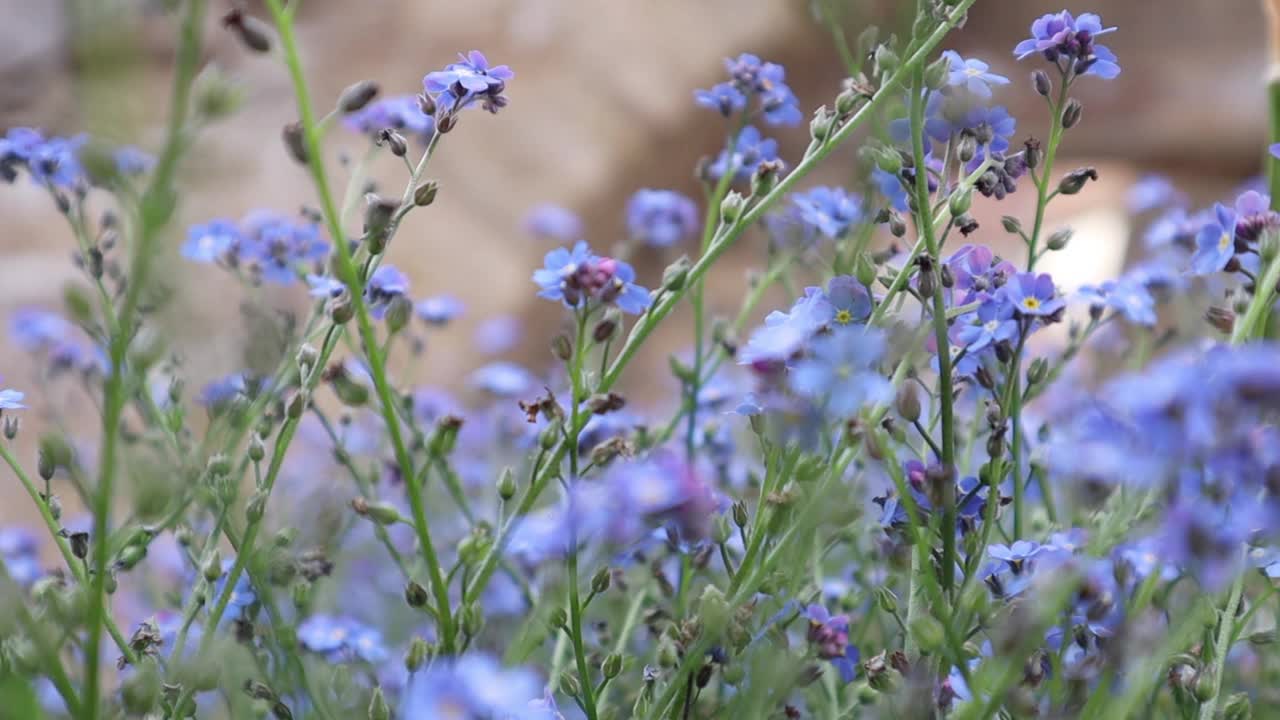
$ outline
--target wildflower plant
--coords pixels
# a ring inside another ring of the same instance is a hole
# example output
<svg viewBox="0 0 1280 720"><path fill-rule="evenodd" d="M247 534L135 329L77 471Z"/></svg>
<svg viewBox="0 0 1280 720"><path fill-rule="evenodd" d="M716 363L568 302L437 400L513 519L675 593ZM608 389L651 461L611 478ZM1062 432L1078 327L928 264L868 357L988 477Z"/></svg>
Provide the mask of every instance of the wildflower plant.
<svg viewBox="0 0 1280 720"><path fill-rule="evenodd" d="M1280 571L1280 354L1272 312L1280 279L1280 213L1259 188L1199 211L1167 180L1144 178L1130 204L1151 217L1147 257L1116 278L1086 286L1039 270L1073 235L1047 221L1052 201L1089 190L1096 169L1054 170L1062 145L1084 116L1074 88L1116 78L1124 35L1092 13L1044 15L1002 63L941 49L976 0L924 1L907 34L882 40L873 28L852 49L824 11L849 76L838 95L812 113L805 152L784 158L776 141L803 119L785 68L747 52L724 62L728 78L692 99L723 117L724 137L700 165L701 197L642 187L629 199L620 251L606 255L571 209L545 203L528 214L527 231L555 246L530 273L530 296L562 318L546 367L499 358L521 332L503 315L482 324L483 362L455 389L410 384L406 361L430 362L432 343L468 311L450 288L419 288L385 259L407 214L427 211L443 188L426 173L448 134L504 120L503 108L522 99L515 71L473 50L423 77L423 92L380 97L375 82L354 83L321 115L302 69L290 5L266 0L270 23L233 10L222 21L247 49L281 58L293 83L299 120L283 128L283 149L311 175L315 202L297 216L273 210L199 218L176 229L182 161L203 128L229 110L235 95L200 66L207 2L182 0L169 133L156 154L18 128L0 138L0 178L41 186L69 225L79 277L61 310L25 307L8 319L11 339L39 368L29 383L12 372L0 386L0 457L47 532L0 528L0 706L22 718L394 718L1155 717L1242 718L1280 710L1270 687ZM156 310L172 292L155 261L170 244L183 261L234 277L260 305L265 284L309 304L306 314L245 310L277 343L202 384L165 343ZM325 140L346 131L405 161L404 189L386 194L358 163L337 193ZM672 394L626 382L659 327L684 306L693 318L687 345L669 357ZM728 251L750 254L757 234L762 262L733 318L710 315L704 282ZM971 210L1020 191L1034 200L1031 216L982 227ZM94 437L68 435L62 396L87 392L101 425ZM859 137L847 186L811 186L807 176ZM1014 119L998 101L1016 91L1043 96L1049 117ZM625 259L633 251L677 258L651 278ZM779 286L795 299L770 310L765 299ZM1019 251L1002 258L982 241L999 238ZM1031 69L1028 88L1000 73Z"/></svg>

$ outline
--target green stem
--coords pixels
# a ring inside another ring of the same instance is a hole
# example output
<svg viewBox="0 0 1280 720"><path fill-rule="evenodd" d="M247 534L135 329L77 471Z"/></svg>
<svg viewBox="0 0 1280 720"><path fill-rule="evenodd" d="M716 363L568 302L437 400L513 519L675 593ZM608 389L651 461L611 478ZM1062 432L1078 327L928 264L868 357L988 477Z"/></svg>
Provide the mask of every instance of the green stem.
<svg viewBox="0 0 1280 720"><path fill-rule="evenodd" d="M348 286L357 323L385 423L402 476L411 481L405 483L414 526L422 555L426 563L437 608L441 652L447 655L455 653L455 635L448 588L432 539L421 488L414 481L413 462L403 438L395 403L387 378L385 363L363 295L364 281L359 275L339 220L339 216L325 171L317 125L301 63L294 31L292 14L285 10L281 0L266 0L281 39L281 45L293 84L308 154L308 167L320 199L322 212L330 235L337 250L336 257L340 279ZM419 165L425 165L427 153Z"/></svg>
<svg viewBox="0 0 1280 720"><path fill-rule="evenodd" d="M1218 628L1214 643L1214 658L1211 675L1212 690L1211 697L1200 706L1199 720L1213 720L1215 715L1232 638L1234 634L1236 615L1241 602L1246 573L1239 570L1230 590L1226 606L1219 619ZM1247 554L1243 559L1247 562Z"/></svg>
<svg viewBox="0 0 1280 720"><path fill-rule="evenodd" d="M116 331L109 344L110 371L104 387L103 436L98 474L99 480L93 499L93 574L89 602L85 663L84 716L92 720L98 718L101 692L101 632L107 616L106 583L108 574L110 510L117 463L119 432L126 397L125 382L127 351L137 323L136 313L152 262L159 233L172 217L176 201L172 185L178 162L186 145L186 130L192 87L201 57L201 33L205 11L205 0L189 0L182 24L172 91L172 102L165 144L139 206L140 220L136 243L132 249L128 282L122 307L116 315Z"/></svg>
<svg viewBox="0 0 1280 720"><path fill-rule="evenodd" d="M62 698L71 716L77 717L80 710L80 702L77 697L56 650L50 646L44 634L44 627L34 618L26 604L25 600L19 597L12 604L21 627L26 628L26 634L41 656L45 666L45 671L57 692ZM0 582L14 587L15 594L21 594L21 589L11 575L4 557L0 554Z"/></svg>
<svg viewBox="0 0 1280 720"><path fill-rule="evenodd" d="M1237 320L1232 332L1231 344L1239 344L1265 336L1266 325L1265 320L1268 315L1275 297L1277 285L1280 281L1280 253L1270 260L1260 281L1255 284L1254 295L1244 315Z"/></svg>
<svg viewBox="0 0 1280 720"><path fill-rule="evenodd" d="M953 589L956 552L956 533L955 482L949 477L955 470L954 394L944 288L937 275L937 263L941 262L939 243L935 235L923 137L926 94L923 65L917 65L914 72L910 113L914 157L917 230L922 235L926 249L933 262L929 272L933 275L932 310L934 332L939 369L938 375L941 425L942 454L939 459L947 473L947 480L943 482L941 503L943 510L941 531L943 547L941 574L941 586L947 594Z"/></svg>

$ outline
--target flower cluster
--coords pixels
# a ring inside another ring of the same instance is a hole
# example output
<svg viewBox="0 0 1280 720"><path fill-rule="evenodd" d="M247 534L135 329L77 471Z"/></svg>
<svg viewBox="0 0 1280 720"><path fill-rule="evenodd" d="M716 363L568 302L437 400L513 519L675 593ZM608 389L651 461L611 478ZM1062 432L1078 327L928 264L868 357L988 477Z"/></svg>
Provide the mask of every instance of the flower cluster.
<svg viewBox="0 0 1280 720"><path fill-rule="evenodd" d="M315 222L308 219L296 220L274 212L264 210L250 213L240 220L216 219L190 227L181 249L184 257L196 262L218 264L235 272L243 272L252 278L283 285L295 284L304 275L315 270L328 254L330 247Z"/></svg>
<svg viewBox="0 0 1280 720"><path fill-rule="evenodd" d="M560 248L552 251L545 256L543 268L535 271L532 280L540 287L539 297L562 302L569 307L581 307L591 302L615 306L626 313L637 314L644 312L650 302L650 291L635 283L635 271L629 264L613 258L594 255L585 242L579 241L572 249Z"/></svg>
<svg viewBox="0 0 1280 720"><path fill-rule="evenodd" d="M757 101L760 116L767 125L793 126L799 124L802 118L797 97L785 81L785 68L779 64L763 61L756 55L744 53L737 58L724 60L724 65L731 80L716 85L709 90L698 90L695 94L696 101L700 106L714 110L727 117L745 111L749 103Z"/></svg>

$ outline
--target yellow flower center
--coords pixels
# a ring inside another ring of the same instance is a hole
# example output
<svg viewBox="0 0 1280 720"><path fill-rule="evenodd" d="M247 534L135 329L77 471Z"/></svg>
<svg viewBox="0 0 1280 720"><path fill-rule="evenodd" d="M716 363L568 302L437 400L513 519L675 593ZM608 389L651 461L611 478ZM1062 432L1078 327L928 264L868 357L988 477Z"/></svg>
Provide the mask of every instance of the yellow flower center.
<svg viewBox="0 0 1280 720"><path fill-rule="evenodd" d="M1037 297L1026 297L1022 302L1025 309L1034 310L1040 308L1041 303Z"/></svg>
<svg viewBox="0 0 1280 720"><path fill-rule="evenodd" d="M848 310L842 309L836 312L835 317L835 322L841 325L846 325L853 321L852 313Z"/></svg>
<svg viewBox="0 0 1280 720"><path fill-rule="evenodd" d="M1219 250L1225 250L1232 244L1233 240L1231 234L1225 232L1219 237L1218 246Z"/></svg>
<svg viewBox="0 0 1280 720"><path fill-rule="evenodd" d="M965 69L965 74L971 77L979 77L983 72L976 68L971 67Z"/></svg>
<svg viewBox="0 0 1280 720"><path fill-rule="evenodd" d="M841 365L836 368L836 375L842 379L847 379L853 375L853 368L849 365Z"/></svg>

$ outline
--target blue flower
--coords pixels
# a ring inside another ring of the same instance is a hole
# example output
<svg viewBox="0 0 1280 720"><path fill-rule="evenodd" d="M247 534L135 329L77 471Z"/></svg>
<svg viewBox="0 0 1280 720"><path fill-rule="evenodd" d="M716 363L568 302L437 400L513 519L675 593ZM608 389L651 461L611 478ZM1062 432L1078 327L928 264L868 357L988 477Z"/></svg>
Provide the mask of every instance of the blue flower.
<svg viewBox="0 0 1280 720"><path fill-rule="evenodd" d="M727 172L733 172L733 182L745 182L749 180L759 165L764 162L779 160L777 140L763 137L758 129L753 126L745 126L732 143L732 154L728 148L721 151L717 157L707 168L708 175L712 178L718 180Z"/></svg>
<svg viewBox="0 0 1280 720"><path fill-rule="evenodd" d="M79 159L80 148L87 142L87 136L81 135L70 138L55 137L47 138L39 131L31 128L16 127L10 129L0 141L0 167L8 168L8 172L12 173L12 165L24 165L33 181L42 185L48 184L59 188L70 188L84 181L84 171Z"/></svg>
<svg viewBox="0 0 1280 720"><path fill-rule="evenodd" d="M470 380L473 385L489 393L499 397L517 397L525 395L536 385L536 379L528 370L517 364L509 362L497 362L481 367L472 373Z"/></svg>
<svg viewBox="0 0 1280 720"><path fill-rule="evenodd" d="M1016 572L1020 571L1022 567L1028 560L1032 559L1042 551L1042 546L1038 543L1030 541L1018 540L1010 546L999 544L991 544L988 548L988 554L994 559L1005 562Z"/></svg>
<svg viewBox="0 0 1280 720"><path fill-rule="evenodd" d="M483 98L485 108L494 113L507 102L502 95L507 81L515 76L506 64L490 67L486 57L479 51L473 50L465 55L459 54L459 62L448 64L444 70L428 73L423 80L425 91L436 98L443 111L449 112L469 106L478 98Z"/></svg>
<svg viewBox="0 0 1280 720"><path fill-rule="evenodd" d="M389 656L380 631L353 618L319 614L307 618L297 627L297 639L304 649L323 656L331 662L358 660L375 665L383 663Z"/></svg>
<svg viewBox="0 0 1280 720"><path fill-rule="evenodd" d="M695 101L697 105L717 111L726 117L729 117L745 108L747 100L746 96L732 83L726 82L715 85L709 90L695 90Z"/></svg>
<svg viewBox="0 0 1280 720"><path fill-rule="evenodd" d="M206 223L194 225L188 229L187 238L182 247L182 255L191 260L207 263L219 262L243 242L243 238L237 225L232 220L216 219Z"/></svg>
<svg viewBox="0 0 1280 720"><path fill-rule="evenodd" d="M697 208L693 201L682 194L669 190L641 189L632 196L627 205L627 219L628 231L632 237L654 247L669 247L692 235L696 231L698 223Z"/></svg>
<svg viewBox="0 0 1280 720"><path fill-rule="evenodd" d="M965 322L959 323L954 334L957 342L964 347L968 354L973 355L978 353L990 346L1000 342L1011 342L1018 336L1018 324L1014 317L1014 308L1011 304L988 299L972 314L965 316Z"/></svg>
<svg viewBox="0 0 1280 720"><path fill-rule="evenodd" d="M759 110L766 124L794 126L802 120L798 99L785 81L785 70L781 65L763 61L753 54L745 53L734 59L725 59L725 67L731 78L730 82L718 84L710 90L699 90L695 92L695 101L699 105L719 112L727 117L743 110L751 98L758 99Z"/></svg>
<svg viewBox="0 0 1280 720"><path fill-rule="evenodd" d="M0 389L0 411L5 410L12 410L25 409L23 402L25 396L23 392L11 389Z"/></svg>
<svg viewBox="0 0 1280 720"><path fill-rule="evenodd" d="M1004 85L1010 82L1008 78L989 72L990 66L981 60L974 58L965 59L954 51L945 51L942 55L950 61L950 71L948 77L948 84L953 87L962 88L980 97L989 98L992 93L990 85Z"/></svg>
<svg viewBox="0 0 1280 720"><path fill-rule="evenodd" d="M440 658L425 669L412 675L403 697L399 720L416 720L420 718L456 718L460 720L478 720L490 718L526 718L532 710L530 704L543 698L543 685L534 672L524 668L506 669L490 656L475 651L456 658Z"/></svg>
<svg viewBox="0 0 1280 720"><path fill-rule="evenodd" d="M342 294L346 288L345 284L333 277L328 275L322 276L309 273L306 277L306 281L309 287L309 295L313 297L322 298L327 298L336 297Z"/></svg>
<svg viewBox="0 0 1280 720"><path fill-rule="evenodd" d="M198 402L206 408L217 409L246 393L247 385L244 373L234 373L225 377L211 381L203 386L198 397Z"/></svg>
<svg viewBox="0 0 1280 720"><path fill-rule="evenodd" d="M435 131L434 119L423 112L417 96L408 94L378 99L356 112L348 115L342 120L349 129L374 137L384 130L391 129L419 139L424 144L430 140Z"/></svg>
<svg viewBox="0 0 1280 720"><path fill-rule="evenodd" d="M448 295L441 295L423 299L415 304L415 313L427 323L440 326L445 325L462 314L464 309L462 302L455 297Z"/></svg>
<svg viewBox="0 0 1280 720"><path fill-rule="evenodd" d="M1170 179L1162 175L1148 174L1142 177L1130 188L1127 199L1130 212L1142 213L1170 206L1180 206L1186 202L1186 196L1176 188Z"/></svg>
<svg viewBox="0 0 1280 720"><path fill-rule="evenodd" d="M0 528L0 556L14 581L21 587L29 587L45 574L41 564L39 544L34 534L22 528Z"/></svg>
<svg viewBox="0 0 1280 720"><path fill-rule="evenodd" d="M409 291L409 280L405 274L390 264L378 267L370 278L365 288L365 293L369 306L370 314L377 319L382 319L394 298L407 295Z"/></svg>
<svg viewBox="0 0 1280 720"><path fill-rule="evenodd" d="M858 195L849 193L842 188L820 186L793 197L793 202L799 209L801 218L815 227L826 237L836 239L845 235L851 227L862 220L862 202Z"/></svg>
<svg viewBox="0 0 1280 720"><path fill-rule="evenodd" d="M1019 60L1039 52L1051 63L1067 62L1064 71L1073 71L1078 75L1095 75L1104 79L1112 79L1119 75L1120 69L1116 57L1108 47L1094 43L1097 37L1114 31L1116 27L1104 28L1098 15L1086 12L1077 18L1065 10L1057 14L1047 14L1034 21L1031 27L1031 37L1019 43L1013 51Z"/></svg>
<svg viewBox="0 0 1280 720"><path fill-rule="evenodd" d="M908 196L907 191L898 175L875 168L872 172L871 178L876 187L889 206L900 212L906 212L908 208Z"/></svg>
<svg viewBox="0 0 1280 720"><path fill-rule="evenodd" d="M835 311L826 295L818 287L810 287L802 297L797 300L789 312L775 311L766 316L764 325L756 330L736 356L740 364L761 365L772 365L785 362L798 351L815 332L829 323L834 316Z"/></svg>
<svg viewBox="0 0 1280 720"><path fill-rule="evenodd" d="M1205 223L1196 236L1196 251L1191 260L1191 267L1195 273L1203 275L1224 270L1235 254L1235 231L1237 220L1235 211L1218 202L1214 208L1214 218Z"/></svg>
<svg viewBox="0 0 1280 720"><path fill-rule="evenodd" d="M1058 312L1066 302L1061 298L1056 296L1056 291L1051 277L1047 274L1019 273L1010 279L1001 289L1004 299L1012 303L1016 312L1021 315L1039 317L1046 317Z"/></svg>
<svg viewBox="0 0 1280 720"><path fill-rule="evenodd" d="M827 298L833 310L831 322L836 328L864 322L868 319L872 311L872 301L866 288L853 276L835 276L828 282Z"/></svg>
<svg viewBox="0 0 1280 720"><path fill-rule="evenodd" d="M577 214L563 207L552 204L542 204L531 210L525 220L525 229L531 234L538 238L552 239L564 242L575 242L583 237L583 223Z"/></svg>
<svg viewBox="0 0 1280 720"><path fill-rule="evenodd" d="M217 262L233 268L244 267L256 276L273 283L288 285L297 281L302 263L316 263L327 255L330 246L322 239L318 226L313 222L298 222L270 211L256 211L246 215L238 224L224 218L190 228L182 250L184 256L197 262Z"/></svg>
<svg viewBox="0 0 1280 720"><path fill-rule="evenodd" d="M475 344L480 351L486 354L496 354L508 351L513 348L520 342L523 331L523 324L518 317L511 315L500 315L485 320L475 329L473 337Z"/></svg>
<svg viewBox="0 0 1280 720"><path fill-rule="evenodd" d="M572 250L559 248L548 253L544 259L544 267L534 272L531 280L540 287L539 297L562 302L568 307L576 308L591 300L617 307L625 313L640 314L647 308L651 300L650 291L634 283L634 269L627 263L612 258L595 256L584 242L578 242Z"/></svg>
<svg viewBox="0 0 1280 720"><path fill-rule="evenodd" d="M864 332L847 332L821 336L813 340L811 353L796 363L790 374L790 385L797 394L823 405L832 416L843 418L851 417L865 404L883 402L892 394L891 384L874 368L886 350L887 344L882 332L868 327Z"/></svg>
<svg viewBox="0 0 1280 720"><path fill-rule="evenodd" d="M156 160L153 156L134 146L120 146L113 151L112 156L118 172L127 176L135 176L144 174L154 167Z"/></svg>
<svg viewBox="0 0 1280 720"><path fill-rule="evenodd" d="M1088 286L1080 288L1079 296L1089 302L1091 307L1110 308L1121 314L1131 323L1149 327L1154 326L1157 320L1155 299L1145 284L1134 278L1125 277L1117 281L1107 281L1096 287Z"/></svg>

